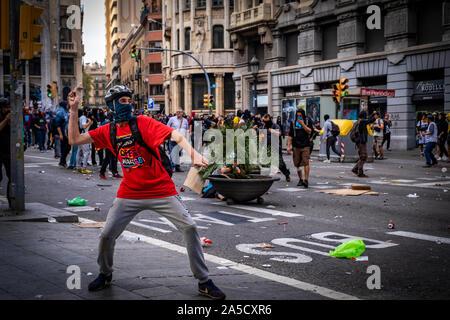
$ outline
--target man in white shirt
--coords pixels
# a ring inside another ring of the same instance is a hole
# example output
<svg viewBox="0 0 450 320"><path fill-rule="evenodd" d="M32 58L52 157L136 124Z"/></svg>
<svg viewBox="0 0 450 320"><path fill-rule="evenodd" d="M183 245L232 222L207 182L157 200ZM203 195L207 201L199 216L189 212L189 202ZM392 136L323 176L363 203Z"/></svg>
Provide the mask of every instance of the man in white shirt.
<svg viewBox="0 0 450 320"><path fill-rule="evenodd" d="M89 174L93 172L87 169L87 165L90 154L90 144L84 144L79 147L79 151L77 157L77 164L78 170L76 170L80 173L87 174ZM84 110L83 109L82 114L79 118L79 123L80 133L83 134L88 132L89 128L92 124L92 120L86 117L86 111Z"/></svg>
<svg viewBox="0 0 450 320"><path fill-rule="evenodd" d="M183 116L184 110L178 109L175 116L170 118L166 126L173 128L179 132L185 137L189 131L189 127L188 122ZM169 150L172 168L176 172L183 172L180 167L180 157L182 153L182 150L175 141L169 140Z"/></svg>
<svg viewBox="0 0 450 320"><path fill-rule="evenodd" d="M375 117L375 121L372 125L373 135L373 144L372 149L375 155L375 159L383 160L383 149L382 145L384 134L383 135L384 128L384 124L379 115L378 112L373 113Z"/></svg>

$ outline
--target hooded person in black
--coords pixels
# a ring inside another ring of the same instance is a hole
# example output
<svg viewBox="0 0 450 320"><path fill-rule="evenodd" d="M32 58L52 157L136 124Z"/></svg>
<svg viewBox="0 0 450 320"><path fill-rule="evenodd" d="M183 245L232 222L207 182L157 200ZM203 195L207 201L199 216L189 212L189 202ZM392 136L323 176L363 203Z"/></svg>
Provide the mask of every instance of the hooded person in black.
<svg viewBox="0 0 450 320"><path fill-rule="evenodd" d="M368 140L368 134L367 125L372 123L376 121L375 116L376 110L368 120L367 118L367 112L363 110L359 114L359 121L354 125L358 125L358 142L356 143L358 150L359 160L351 171L359 177L369 177L364 174L363 168L364 164L367 160L367 149L366 145Z"/></svg>

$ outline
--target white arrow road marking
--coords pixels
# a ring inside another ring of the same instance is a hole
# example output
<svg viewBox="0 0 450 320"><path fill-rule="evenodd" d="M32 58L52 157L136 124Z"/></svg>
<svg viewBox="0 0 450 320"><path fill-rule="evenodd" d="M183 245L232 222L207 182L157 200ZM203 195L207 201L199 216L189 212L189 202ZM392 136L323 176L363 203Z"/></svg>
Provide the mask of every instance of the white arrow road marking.
<svg viewBox="0 0 450 320"><path fill-rule="evenodd" d="M167 230L159 228L158 228L144 224L132 221L131 220L130 224L134 225L151 230L160 232L164 233L168 233L172 232L171 230Z"/></svg>
<svg viewBox="0 0 450 320"><path fill-rule="evenodd" d="M244 215L234 213L223 211L218 211L219 213L234 216L241 217L246 219L250 222L254 223L270 221L277 220L274 218L260 218L252 217Z"/></svg>
<svg viewBox="0 0 450 320"><path fill-rule="evenodd" d="M435 242L438 241L442 243L450 244L450 238L440 237L423 234L416 233L403 231L395 231L393 232L386 232L386 234L394 235L423 240L431 241Z"/></svg>
<svg viewBox="0 0 450 320"><path fill-rule="evenodd" d="M295 257L293 258L278 258L276 257L270 258L270 260L293 263L308 263L312 261L312 258L306 255L300 254L302 253L283 252L267 250L263 251L264 250L254 250L261 244L258 243L254 244L237 244L236 249L245 253L260 255L280 256L287 257Z"/></svg>
<svg viewBox="0 0 450 320"><path fill-rule="evenodd" d="M204 253L204 256L207 261L234 269L235 270L239 271L272 281L287 285L298 289L320 295L331 299L340 300L359 300L359 298L323 287L284 276L279 275L235 262L213 255ZM187 255L187 251L186 248L181 246L164 241L124 230L123 235L127 236L131 236L135 238L140 237L140 241L180 253ZM83 218L79 218L80 222L85 223L92 223L97 221L95 221Z"/></svg>
<svg viewBox="0 0 450 320"><path fill-rule="evenodd" d="M304 215L299 214L286 212L258 207L247 206L239 205L228 205L217 202L219 203L214 203L214 204L227 207L228 208L234 208L243 210L252 211L259 213L263 213L268 214L274 216L295 217L299 217Z"/></svg>
<svg viewBox="0 0 450 320"><path fill-rule="evenodd" d="M324 247L331 249L336 249L334 248L336 247L323 244L312 242L297 239L293 238L281 238L277 239L273 239L271 242L275 244L291 248L296 249L307 252L309 252L330 257L329 252L325 252L311 249L291 244L288 243L291 242L297 242L309 244Z"/></svg>

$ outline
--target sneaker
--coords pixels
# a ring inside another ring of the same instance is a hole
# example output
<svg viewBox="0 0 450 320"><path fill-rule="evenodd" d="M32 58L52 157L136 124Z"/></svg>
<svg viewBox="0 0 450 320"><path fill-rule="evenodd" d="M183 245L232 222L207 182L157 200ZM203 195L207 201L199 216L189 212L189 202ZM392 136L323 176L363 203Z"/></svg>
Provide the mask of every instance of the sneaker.
<svg viewBox="0 0 450 320"><path fill-rule="evenodd" d="M332 161L327 159L322 162L324 163L332 163L330 162Z"/></svg>
<svg viewBox="0 0 450 320"><path fill-rule="evenodd" d="M303 183L304 188L306 188L307 190L308 186L308 180L304 180Z"/></svg>
<svg viewBox="0 0 450 320"><path fill-rule="evenodd" d="M341 163L344 162L345 159L345 155L341 155L340 160Z"/></svg>
<svg viewBox="0 0 450 320"><path fill-rule="evenodd" d="M364 174L358 174L358 177L363 178L368 178L368 176Z"/></svg>
<svg viewBox="0 0 450 320"><path fill-rule="evenodd" d="M112 274L108 276L104 275L105 274L100 273L98 277L93 281L89 284L88 289L90 291L97 291L101 290L110 286L112 279Z"/></svg>
<svg viewBox="0 0 450 320"><path fill-rule="evenodd" d="M66 168L66 164L58 164L58 166L62 168Z"/></svg>
<svg viewBox="0 0 450 320"><path fill-rule="evenodd" d="M358 175L358 171L359 170L355 169L350 170L353 171L351 172L355 174Z"/></svg>
<svg viewBox="0 0 450 320"><path fill-rule="evenodd" d="M435 160L441 161L442 159L443 158L439 157Z"/></svg>
<svg viewBox="0 0 450 320"><path fill-rule="evenodd" d="M92 171L88 169L83 169L82 172L84 174L92 174Z"/></svg>
<svg viewBox="0 0 450 320"><path fill-rule="evenodd" d="M71 170L75 169L75 167L70 165L70 166L67 167L67 169Z"/></svg>
<svg viewBox="0 0 450 320"><path fill-rule="evenodd" d="M211 279L210 278L207 282L198 284L198 291L200 295L206 296L212 299L217 300L222 300L226 298L226 295L217 287L216 287Z"/></svg>
<svg viewBox="0 0 450 320"><path fill-rule="evenodd" d="M76 170L78 173L83 173L83 169L81 168L80 168Z"/></svg>
<svg viewBox="0 0 450 320"><path fill-rule="evenodd" d="M123 178L123 176L117 173L118 174L114 174L113 177L118 178Z"/></svg>
<svg viewBox="0 0 450 320"><path fill-rule="evenodd" d="M105 175L100 173L99 176L100 178L106 180L107 178Z"/></svg>
<svg viewBox="0 0 450 320"><path fill-rule="evenodd" d="M297 185L298 186L303 186L303 181L304 180L300 179Z"/></svg>
<svg viewBox="0 0 450 320"><path fill-rule="evenodd" d="M291 180L289 175L284 176L286 177L286 182L290 182Z"/></svg>
<svg viewBox="0 0 450 320"><path fill-rule="evenodd" d="M425 168L429 168L433 166L430 164L428 164L426 165L421 167Z"/></svg>

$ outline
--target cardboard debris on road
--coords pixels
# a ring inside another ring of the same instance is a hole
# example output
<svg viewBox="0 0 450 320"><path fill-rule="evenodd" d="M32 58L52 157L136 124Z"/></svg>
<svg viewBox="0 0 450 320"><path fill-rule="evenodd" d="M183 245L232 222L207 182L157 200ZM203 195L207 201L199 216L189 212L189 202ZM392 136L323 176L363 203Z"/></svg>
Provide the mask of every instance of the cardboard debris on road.
<svg viewBox="0 0 450 320"><path fill-rule="evenodd" d="M193 191L200 195L202 194L202 191L204 182L201 177L198 171L195 167L191 167L183 184L185 186L189 188Z"/></svg>
<svg viewBox="0 0 450 320"><path fill-rule="evenodd" d="M93 223L73 223L73 225L83 228L103 228L105 224L105 222L95 222Z"/></svg>
<svg viewBox="0 0 450 320"><path fill-rule="evenodd" d="M351 185L351 189L354 190L371 190L371 187L367 185Z"/></svg>
<svg viewBox="0 0 450 320"><path fill-rule="evenodd" d="M255 248L274 248L274 246L270 244L266 243L261 243L260 245Z"/></svg>
<svg viewBox="0 0 450 320"><path fill-rule="evenodd" d="M328 194L330 194L342 196L351 196L370 195L379 195L379 193L377 192L372 191L368 190L362 190L344 189L330 189L326 190L315 190L315 192L320 192Z"/></svg>

